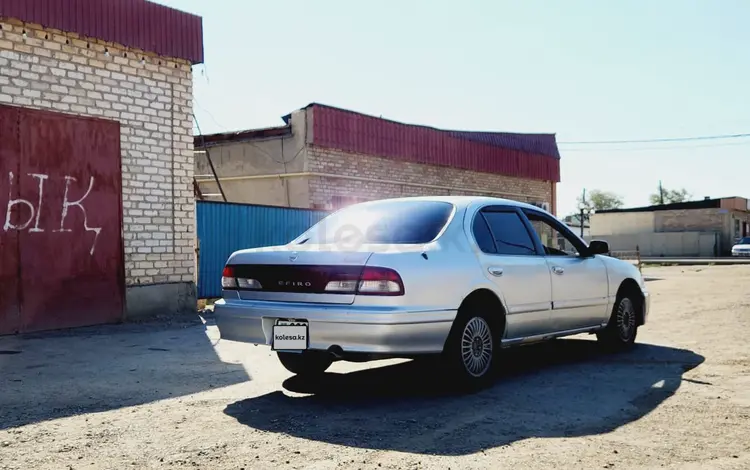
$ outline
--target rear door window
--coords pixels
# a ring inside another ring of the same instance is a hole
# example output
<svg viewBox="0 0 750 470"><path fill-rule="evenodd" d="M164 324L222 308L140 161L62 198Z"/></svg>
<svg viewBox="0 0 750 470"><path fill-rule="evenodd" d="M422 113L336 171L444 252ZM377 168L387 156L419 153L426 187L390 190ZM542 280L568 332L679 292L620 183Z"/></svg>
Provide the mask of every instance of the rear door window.
<svg viewBox="0 0 750 470"><path fill-rule="evenodd" d="M482 211L479 215L484 217L489 227L495 247L494 253L504 255L536 255L536 250L532 238L525 224L517 212L513 211Z"/></svg>
<svg viewBox="0 0 750 470"><path fill-rule="evenodd" d="M495 254L497 251L493 236L482 213L477 213L474 219L473 228L472 228L475 239L480 250L485 253Z"/></svg>

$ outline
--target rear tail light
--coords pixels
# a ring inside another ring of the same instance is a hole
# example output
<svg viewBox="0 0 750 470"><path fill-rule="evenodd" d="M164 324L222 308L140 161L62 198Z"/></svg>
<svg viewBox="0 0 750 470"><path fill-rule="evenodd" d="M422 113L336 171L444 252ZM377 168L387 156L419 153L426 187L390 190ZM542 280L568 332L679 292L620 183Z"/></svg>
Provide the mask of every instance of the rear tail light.
<svg viewBox="0 0 750 470"><path fill-rule="evenodd" d="M332 293L350 293L362 295L377 295L396 296L404 294L404 288L402 280L399 274L395 271L391 269L378 267L365 267L358 276L354 276L347 274L337 275L338 279L332 280L325 286L325 291Z"/></svg>
<svg viewBox="0 0 750 470"><path fill-rule="evenodd" d="M246 278L236 278L233 266L225 266L222 275L221 284L222 282L222 288L226 290L238 289L247 290L258 290L262 289L262 286L258 280Z"/></svg>
<svg viewBox="0 0 750 470"><path fill-rule="evenodd" d="M234 269L230 266L225 266L223 270L221 281L222 289L237 289L237 281L234 275Z"/></svg>

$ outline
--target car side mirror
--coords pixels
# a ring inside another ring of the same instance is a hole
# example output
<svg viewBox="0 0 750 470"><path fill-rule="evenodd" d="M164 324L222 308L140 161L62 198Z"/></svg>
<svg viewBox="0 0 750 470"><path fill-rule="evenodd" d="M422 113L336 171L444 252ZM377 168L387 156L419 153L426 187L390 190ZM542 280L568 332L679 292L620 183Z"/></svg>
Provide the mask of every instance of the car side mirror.
<svg viewBox="0 0 750 470"><path fill-rule="evenodd" d="M588 250L588 254L592 256L598 254L605 255L609 254L610 250L609 246L607 242L602 240L593 240L589 243Z"/></svg>

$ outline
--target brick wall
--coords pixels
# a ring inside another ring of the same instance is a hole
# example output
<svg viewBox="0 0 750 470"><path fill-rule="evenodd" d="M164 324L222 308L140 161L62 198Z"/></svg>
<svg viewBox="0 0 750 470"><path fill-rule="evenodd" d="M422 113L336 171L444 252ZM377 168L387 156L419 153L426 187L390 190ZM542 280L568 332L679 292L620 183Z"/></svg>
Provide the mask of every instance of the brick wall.
<svg viewBox="0 0 750 470"><path fill-rule="evenodd" d="M722 231L724 228L726 213L721 213L719 208L711 208L707 209L691 209L659 211L654 211L654 228L656 232L683 231Z"/></svg>
<svg viewBox="0 0 750 470"><path fill-rule="evenodd" d="M546 181L530 180L494 174L463 170L453 168L413 163L310 146L307 153L307 172L333 174L363 179L362 180L316 176L310 178L310 194L311 204L324 205L332 202L334 196L343 196L360 200L369 200L390 197L437 195L479 195L501 197L530 202L549 202L554 208L553 191L553 183ZM365 179L378 180L383 181L366 181Z"/></svg>
<svg viewBox="0 0 750 470"><path fill-rule="evenodd" d="M7 19L0 23L0 103L117 120L121 125L125 268L126 282L130 285L193 281L194 260L193 231L194 226L192 105L192 74L190 64L183 60L165 58L97 40L83 39L76 35Z"/></svg>

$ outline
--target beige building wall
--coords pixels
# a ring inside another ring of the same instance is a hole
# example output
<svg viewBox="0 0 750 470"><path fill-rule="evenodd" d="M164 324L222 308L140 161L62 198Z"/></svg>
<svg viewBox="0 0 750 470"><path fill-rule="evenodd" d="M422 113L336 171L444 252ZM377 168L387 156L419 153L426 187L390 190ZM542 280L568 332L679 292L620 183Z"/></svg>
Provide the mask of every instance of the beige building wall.
<svg viewBox="0 0 750 470"><path fill-rule="evenodd" d="M713 257L720 248L718 239L719 235L714 232L672 232L606 235L584 237L588 241L595 239L603 239L608 242L611 252L616 256L623 254L632 255L637 249L642 257Z"/></svg>
<svg viewBox="0 0 750 470"><path fill-rule="evenodd" d="M591 236L610 235L622 235L644 233L650 233L655 231L655 221L654 212L621 212L617 213L594 213L590 218L590 230Z"/></svg>
<svg viewBox="0 0 750 470"><path fill-rule="evenodd" d="M283 137L275 137L212 145L207 149L228 201L255 204L305 208L309 207L308 177L304 176L306 153L304 129L304 112L292 114L292 128L294 133ZM201 149L196 151L195 164L195 174L203 194L219 194L219 190L210 167L207 154ZM222 200L213 196L210 200Z"/></svg>
<svg viewBox="0 0 750 470"><path fill-rule="evenodd" d="M734 243L735 239L734 230L734 218L742 221L747 220L747 213L716 208L703 209L663 211L657 212L656 231L661 232L700 231L720 232L720 246L722 251L728 251ZM742 230L742 223L739 228Z"/></svg>
<svg viewBox="0 0 750 470"><path fill-rule="evenodd" d="M675 233L718 233L718 252L727 253L738 238L750 234L750 212L743 210L732 210L731 207L742 207L746 206L746 200L739 198L732 198L726 203L722 200L722 208L688 209L645 212L595 213L591 218L591 236L632 236L644 234ZM708 238L701 237L702 247L701 252L705 252ZM662 237L658 240L667 240L671 242L680 239L676 237ZM676 248L660 248L656 251L680 251ZM694 252L693 248L685 251ZM686 246L691 244L679 242Z"/></svg>
<svg viewBox="0 0 750 470"><path fill-rule="evenodd" d="M121 128L124 253L127 286L143 286L168 283L194 283L194 258L193 231L194 226L192 106L192 66L185 60L167 58L94 39L81 39L78 35L9 19L0 23L0 103L85 116L90 116L119 121ZM128 289L128 315L138 306L137 300L132 300Z"/></svg>

